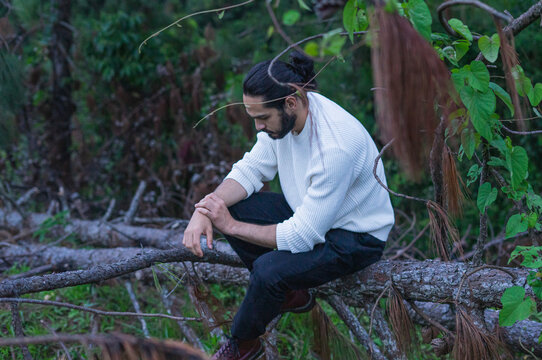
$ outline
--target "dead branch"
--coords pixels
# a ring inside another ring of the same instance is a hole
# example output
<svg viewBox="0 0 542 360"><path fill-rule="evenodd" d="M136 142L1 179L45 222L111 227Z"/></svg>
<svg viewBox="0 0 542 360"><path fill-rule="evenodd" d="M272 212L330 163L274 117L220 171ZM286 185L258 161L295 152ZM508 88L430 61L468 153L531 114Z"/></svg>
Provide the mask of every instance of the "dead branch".
<svg viewBox="0 0 542 360"><path fill-rule="evenodd" d="M177 321L181 332L190 344L201 350L204 350L203 344L193 329L184 322L182 321ZM162 291L162 300L167 311L169 315L173 315L172 307L173 299L167 296L166 291Z"/></svg>
<svg viewBox="0 0 542 360"><path fill-rule="evenodd" d="M354 335L363 347L368 349L368 351L373 359L380 360L386 360L386 358L372 340L367 332L356 317L348 308L348 307L339 296L334 295L327 298L329 303Z"/></svg>
<svg viewBox="0 0 542 360"><path fill-rule="evenodd" d="M23 329L22 322L19 312L19 308L17 303L11 303L10 305L12 321L12 325L16 336L21 337L25 337ZM23 344L20 344L21 351L25 360L31 360L33 359L31 355L27 346Z"/></svg>
<svg viewBox="0 0 542 360"><path fill-rule="evenodd" d="M129 281L126 281L125 284L127 291L134 307L136 313L138 314L142 313L140 308L139 303L136 297L131 284ZM146 338L150 338L150 334L148 330L146 322L144 318L140 316L137 316L142 326L142 330L144 335Z"/></svg>
<svg viewBox="0 0 542 360"><path fill-rule="evenodd" d="M136 312L123 312L105 311L84 306L80 306L68 303L54 301L22 298L0 298L0 303L8 303L13 304L24 303L51 306L68 308L103 316L130 317L154 317L163 318L180 321L201 321L201 318L186 317L182 317L163 314L156 314Z"/></svg>
<svg viewBox="0 0 542 360"><path fill-rule="evenodd" d="M139 205L140 199L144 192L146 188L146 183L145 181L141 181L135 194L131 202L129 209L125 215L124 219L124 223L129 225L131 224L136 213Z"/></svg>

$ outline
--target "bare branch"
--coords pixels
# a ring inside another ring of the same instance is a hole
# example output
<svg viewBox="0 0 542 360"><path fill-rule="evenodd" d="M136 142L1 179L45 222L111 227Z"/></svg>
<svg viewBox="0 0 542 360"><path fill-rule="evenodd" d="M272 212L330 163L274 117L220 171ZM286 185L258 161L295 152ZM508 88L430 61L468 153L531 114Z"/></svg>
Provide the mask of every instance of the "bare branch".
<svg viewBox="0 0 542 360"><path fill-rule="evenodd" d="M131 202L129 209L125 215L124 219L124 223L128 225L132 223L133 219L134 218L138 208L140 199L144 192L146 187L146 183L145 181L141 181L135 194Z"/></svg>
<svg viewBox="0 0 542 360"><path fill-rule="evenodd" d="M16 336L20 337L25 336L23 330L21 317L20 317L18 304L12 302L10 305L12 320L12 325ZM33 359L31 355L27 346L21 343L20 347L25 360L31 360Z"/></svg>
<svg viewBox="0 0 542 360"><path fill-rule="evenodd" d="M134 307L136 313L139 314L141 313L141 310L131 284L129 281L126 281L125 284L127 291ZM142 326L142 330L144 335L146 338L150 338L150 334L148 330L146 322L143 317L139 316L138 315L138 319L139 319Z"/></svg>

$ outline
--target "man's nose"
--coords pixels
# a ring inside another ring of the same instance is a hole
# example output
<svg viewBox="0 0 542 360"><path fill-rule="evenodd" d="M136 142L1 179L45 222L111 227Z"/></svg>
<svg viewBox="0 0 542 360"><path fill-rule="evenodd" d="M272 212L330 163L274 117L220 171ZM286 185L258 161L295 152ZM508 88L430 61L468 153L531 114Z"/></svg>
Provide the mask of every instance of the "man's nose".
<svg viewBox="0 0 542 360"><path fill-rule="evenodd" d="M255 120L255 127L257 131L261 131L262 130L266 127L265 126L262 121Z"/></svg>

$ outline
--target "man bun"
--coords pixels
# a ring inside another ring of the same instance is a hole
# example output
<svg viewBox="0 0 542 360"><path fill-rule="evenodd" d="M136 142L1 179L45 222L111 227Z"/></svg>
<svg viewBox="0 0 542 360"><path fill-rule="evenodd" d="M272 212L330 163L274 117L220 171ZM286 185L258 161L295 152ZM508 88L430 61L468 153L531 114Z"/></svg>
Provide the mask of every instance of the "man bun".
<svg viewBox="0 0 542 360"><path fill-rule="evenodd" d="M315 75L314 68L314 61L297 50L296 50L291 52L289 58L289 62L293 70L302 77L304 83L309 83L315 87L316 87L316 83L314 79Z"/></svg>

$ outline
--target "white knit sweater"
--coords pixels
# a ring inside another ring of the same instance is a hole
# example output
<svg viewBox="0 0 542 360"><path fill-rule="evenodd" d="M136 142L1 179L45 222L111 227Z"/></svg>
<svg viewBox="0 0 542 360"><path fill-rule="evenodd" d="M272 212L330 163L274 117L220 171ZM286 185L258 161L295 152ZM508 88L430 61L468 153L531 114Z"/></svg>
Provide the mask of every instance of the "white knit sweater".
<svg viewBox="0 0 542 360"><path fill-rule="evenodd" d="M257 136L257 141L251 151L246 153L242 159L236 163L226 178L234 179L243 186L249 196L262 188L263 182L272 180L278 171L281 187L287 202L294 212L292 217L277 225L276 240L278 249L296 253L312 250L316 244L325 242L325 234L331 229L339 228L356 232L366 232L385 242L394 223L394 215L388 192L379 185L373 175L373 165L378 152L373 140L359 121L334 102L317 93L309 92L309 115L302 131L297 136L290 133L282 139L274 140L261 131ZM385 184L386 181L382 162L378 163L377 174Z"/></svg>

